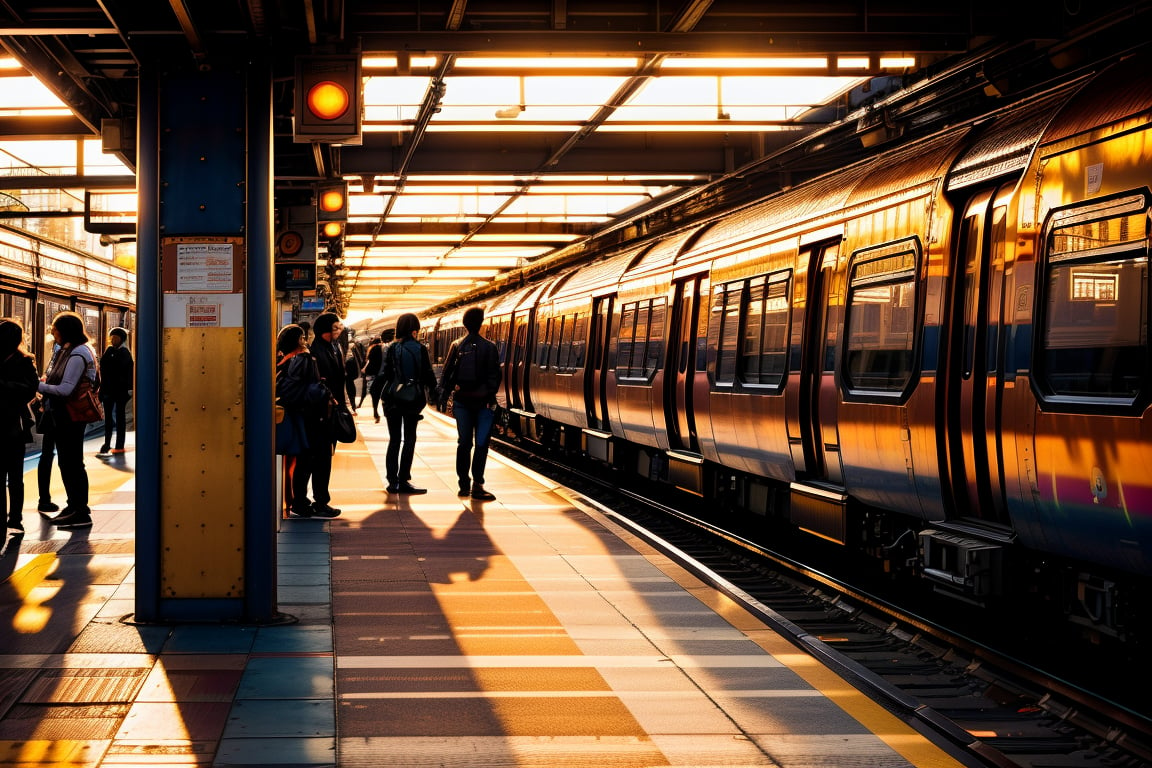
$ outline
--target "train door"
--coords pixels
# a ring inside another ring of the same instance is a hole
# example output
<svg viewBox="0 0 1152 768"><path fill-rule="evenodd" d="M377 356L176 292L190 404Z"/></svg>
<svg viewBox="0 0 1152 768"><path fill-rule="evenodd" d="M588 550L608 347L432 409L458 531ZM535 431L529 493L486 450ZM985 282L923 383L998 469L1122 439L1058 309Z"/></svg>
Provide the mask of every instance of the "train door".
<svg viewBox="0 0 1152 768"><path fill-rule="evenodd" d="M532 324L532 309L515 312L513 321L512 336L514 347L511 358L512 376L511 407L533 412L530 393L530 366L533 342L531 338Z"/></svg>
<svg viewBox="0 0 1152 768"><path fill-rule="evenodd" d="M829 324L834 274L839 254L839 242L817 246L810 254L801 356L799 398L799 422L805 480L843 482L838 452L830 459L827 447L839 445L836 417L837 391L834 368L834 336Z"/></svg>
<svg viewBox="0 0 1152 768"><path fill-rule="evenodd" d="M1000 523L1007 523L1006 505L1003 498L1003 453L1000 441L999 417L1002 394L1004 263L1006 209L1010 189L1004 188L998 193L988 189L969 199L960 226L952 269L953 295L946 336L950 341L943 383L947 465L945 469L955 514Z"/></svg>
<svg viewBox="0 0 1152 768"><path fill-rule="evenodd" d="M605 431L611 430L607 404L607 383L609 338L615 295L594 298L591 316L591 326L589 330L590 352L586 359L586 374L584 378L584 394L587 423L590 428Z"/></svg>
<svg viewBox="0 0 1152 768"><path fill-rule="evenodd" d="M701 283L704 276L697 275L674 283L672 313L669 329L669 344L664 379L664 409L670 449L699 452L692 395L694 380Z"/></svg>

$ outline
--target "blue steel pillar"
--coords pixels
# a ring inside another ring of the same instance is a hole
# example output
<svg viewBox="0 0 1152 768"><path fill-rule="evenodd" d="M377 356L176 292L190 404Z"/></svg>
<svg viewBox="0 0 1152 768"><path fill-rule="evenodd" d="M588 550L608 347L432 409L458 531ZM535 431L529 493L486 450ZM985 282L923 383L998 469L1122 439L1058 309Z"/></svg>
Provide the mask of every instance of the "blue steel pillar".
<svg viewBox="0 0 1152 768"><path fill-rule="evenodd" d="M136 620L144 622L217 621L277 621L275 579L275 476L272 443L273 346L272 305L272 157L271 72L265 64L246 64L229 71L166 71L142 65L139 98L138 190L137 553Z"/></svg>

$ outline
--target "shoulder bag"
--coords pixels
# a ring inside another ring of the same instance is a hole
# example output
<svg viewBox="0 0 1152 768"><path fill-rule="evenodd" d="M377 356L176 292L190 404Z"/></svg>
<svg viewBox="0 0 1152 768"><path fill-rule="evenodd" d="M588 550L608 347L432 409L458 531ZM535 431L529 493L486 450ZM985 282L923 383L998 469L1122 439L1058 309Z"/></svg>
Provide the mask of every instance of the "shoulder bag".
<svg viewBox="0 0 1152 768"><path fill-rule="evenodd" d="M426 398L419 382L414 378L404 378L400 355L404 350L402 346L398 345L393 378L386 384L383 395L386 406L395 407L411 413L419 413L426 405Z"/></svg>
<svg viewBox="0 0 1152 768"><path fill-rule="evenodd" d="M64 402L70 420L77 423L91 423L104 420L103 408L94 388L91 380L85 372Z"/></svg>
<svg viewBox="0 0 1152 768"><path fill-rule="evenodd" d="M333 436L337 442L346 443L355 443L357 436L357 431L353 415L345 405L333 399L331 406L330 421Z"/></svg>

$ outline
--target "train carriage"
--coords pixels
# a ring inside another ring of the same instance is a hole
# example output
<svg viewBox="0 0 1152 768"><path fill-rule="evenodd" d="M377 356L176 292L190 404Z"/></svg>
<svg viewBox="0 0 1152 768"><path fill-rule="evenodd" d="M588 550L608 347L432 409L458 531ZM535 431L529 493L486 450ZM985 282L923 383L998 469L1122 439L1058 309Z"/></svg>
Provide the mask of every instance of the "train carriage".
<svg viewBox="0 0 1152 768"><path fill-rule="evenodd" d="M509 340L503 401L521 437L550 443L708 498L710 507L763 515L879 558L897 574L922 576L939 592L981 604L1005 595L1040 594L1097 634L1125 636L1139 620L1130 607L1147 597L1152 573L1152 465L1149 238L1152 209L1152 85L1145 52L1104 72L882 154L763 200L605 255L595 263L518 290L515 310L500 309L495 327Z"/></svg>

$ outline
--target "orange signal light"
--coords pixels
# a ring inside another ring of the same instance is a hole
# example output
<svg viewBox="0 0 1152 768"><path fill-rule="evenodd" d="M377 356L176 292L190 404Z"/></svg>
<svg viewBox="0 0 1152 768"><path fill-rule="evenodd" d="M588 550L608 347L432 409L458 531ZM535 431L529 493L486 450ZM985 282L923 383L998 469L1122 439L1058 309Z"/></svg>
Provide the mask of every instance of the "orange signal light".
<svg viewBox="0 0 1152 768"><path fill-rule="evenodd" d="M351 102L348 91L342 85L330 80L326 80L317 83L308 90L306 98L306 103L309 110L315 117L325 120L337 120L347 112Z"/></svg>
<svg viewBox="0 0 1152 768"><path fill-rule="evenodd" d="M322 229L323 235L327 238L332 239L340 236L344 226L339 222L334 221L325 223Z"/></svg>
<svg viewBox="0 0 1152 768"><path fill-rule="evenodd" d="M319 202L321 210L327 212L337 212L342 210L345 204L344 193L338 189L328 189L321 194Z"/></svg>

